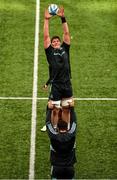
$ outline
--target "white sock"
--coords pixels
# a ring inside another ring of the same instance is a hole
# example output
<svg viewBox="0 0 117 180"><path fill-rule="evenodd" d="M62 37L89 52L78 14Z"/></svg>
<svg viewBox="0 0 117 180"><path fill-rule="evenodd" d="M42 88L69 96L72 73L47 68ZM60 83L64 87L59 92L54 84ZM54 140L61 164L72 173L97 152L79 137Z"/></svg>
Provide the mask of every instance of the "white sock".
<svg viewBox="0 0 117 180"><path fill-rule="evenodd" d="M69 131L70 127L70 123L69 122L67 128Z"/></svg>
<svg viewBox="0 0 117 180"><path fill-rule="evenodd" d="M53 129L57 129L57 125L52 126L55 128Z"/></svg>

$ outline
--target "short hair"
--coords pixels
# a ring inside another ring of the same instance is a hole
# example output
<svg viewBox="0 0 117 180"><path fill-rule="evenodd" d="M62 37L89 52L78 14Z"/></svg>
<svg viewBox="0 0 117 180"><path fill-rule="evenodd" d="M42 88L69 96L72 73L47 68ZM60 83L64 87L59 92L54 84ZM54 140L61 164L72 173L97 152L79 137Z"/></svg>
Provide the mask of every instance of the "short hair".
<svg viewBox="0 0 117 180"><path fill-rule="evenodd" d="M51 39L51 44L54 39L59 39L60 43L61 41L61 40L59 36L53 36Z"/></svg>
<svg viewBox="0 0 117 180"><path fill-rule="evenodd" d="M60 130L67 130L68 125L67 122L61 119L59 119L57 126L60 132Z"/></svg>

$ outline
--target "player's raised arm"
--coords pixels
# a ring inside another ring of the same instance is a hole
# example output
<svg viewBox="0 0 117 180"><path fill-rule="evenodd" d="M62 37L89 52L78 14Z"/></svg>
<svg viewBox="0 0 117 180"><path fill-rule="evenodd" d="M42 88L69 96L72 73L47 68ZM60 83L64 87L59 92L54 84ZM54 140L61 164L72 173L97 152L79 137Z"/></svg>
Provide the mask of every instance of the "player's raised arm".
<svg viewBox="0 0 117 180"><path fill-rule="evenodd" d="M49 33L49 19L52 17L49 13L47 9L45 10L44 21L44 47L45 49L48 48L51 43L51 41Z"/></svg>
<svg viewBox="0 0 117 180"><path fill-rule="evenodd" d="M68 24L65 17L64 12L64 8L62 7L60 7L58 12L57 15L61 17L62 24L63 30L63 41L68 44L70 44L70 36Z"/></svg>

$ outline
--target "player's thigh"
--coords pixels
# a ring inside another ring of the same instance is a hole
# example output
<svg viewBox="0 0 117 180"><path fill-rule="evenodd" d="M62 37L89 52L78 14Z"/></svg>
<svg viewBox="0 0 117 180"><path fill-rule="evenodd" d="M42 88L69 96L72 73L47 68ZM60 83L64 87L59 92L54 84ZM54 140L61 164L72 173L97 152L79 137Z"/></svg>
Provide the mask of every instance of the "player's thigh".
<svg viewBox="0 0 117 180"><path fill-rule="evenodd" d="M70 98L63 98L61 102L62 107L65 108L74 107L74 101L73 97L68 97Z"/></svg>

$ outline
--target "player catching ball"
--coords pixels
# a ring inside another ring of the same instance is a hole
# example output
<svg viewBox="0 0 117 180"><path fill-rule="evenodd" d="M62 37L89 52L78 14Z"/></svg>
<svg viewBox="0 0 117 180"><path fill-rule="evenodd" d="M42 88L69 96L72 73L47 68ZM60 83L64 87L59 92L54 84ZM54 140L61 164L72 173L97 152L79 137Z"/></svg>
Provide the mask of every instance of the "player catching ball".
<svg viewBox="0 0 117 180"><path fill-rule="evenodd" d="M70 45L70 35L67 21L66 20L63 7L62 7L57 10L57 16L62 19L61 20L63 32L63 40L61 41L60 37L56 35L51 38L50 39L49 30L49 22L53 15L52 16L49 12L47 8L45 11L44 20L44 46L47 59L49 66L51 69L50 75L51 77L51 90L48 103L48 108L53 109L52 112L51 118L53 126L56 130L58 121L58 115L61 108L62 106L62 119L68 123L68 128L69 130L70 122L70 112L69 110L70 106L74 106L72 89L71 80L70 57L69 53Z"/></svg>

